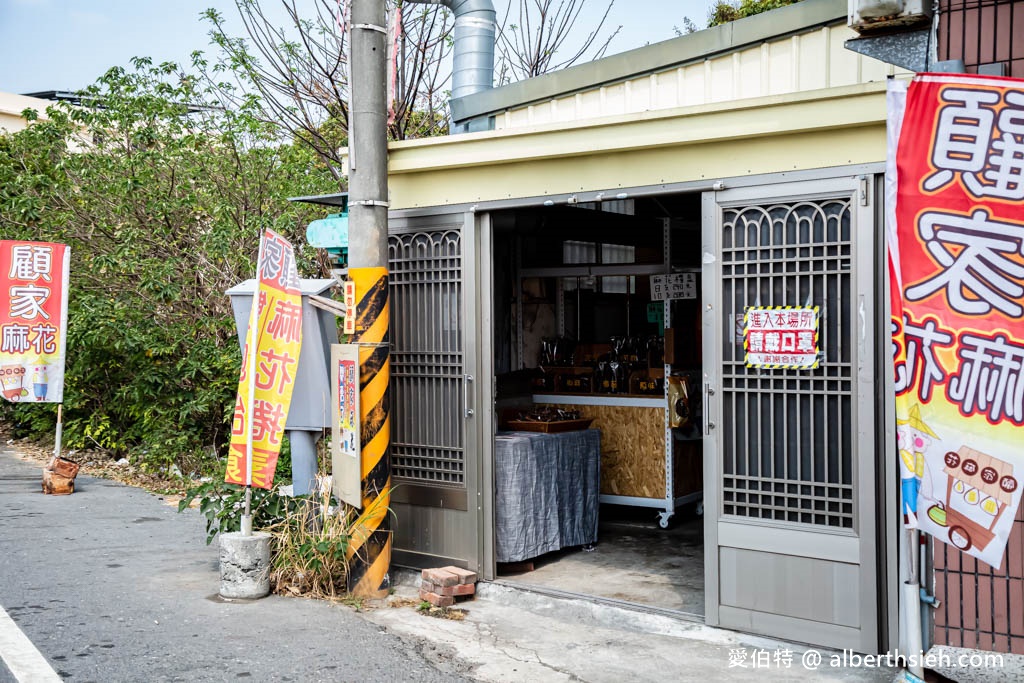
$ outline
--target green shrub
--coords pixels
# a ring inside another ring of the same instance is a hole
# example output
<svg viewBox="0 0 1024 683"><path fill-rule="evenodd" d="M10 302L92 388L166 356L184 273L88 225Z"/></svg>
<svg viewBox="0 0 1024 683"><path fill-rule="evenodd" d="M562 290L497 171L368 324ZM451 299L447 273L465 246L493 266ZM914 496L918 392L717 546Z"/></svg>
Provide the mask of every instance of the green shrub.
<svg viewBox="0 0 1024 683"><path fill-rule="evenodd" d="M740 19L752 16L793 4L801 0L741 0L737 2L726 0L718 0L709 12L708 21L709 27L725 24Z"/></svg>
<svg viewBox="0 0 1024 683"><path fill-rule="evenodd" d="M244 509L245 487L226 483L220 477L187 490L185 495L179 503L178 511L182 512L191 506L194 501L198 501L199 512L204 516L207 536L206 541L208 546L218 533L236 532L241 530L241 519ZM303 501L301 497L281 496L279 486L269 490L253 487L250 505L250 512L253 519L253 529L266 530L286 519L290 513L302 507Z"/></svg>
<svg viewBox="0 0 1024 683"><path fill-rule="evenodd" d="M307 148L282 143L276 128L260 120L251 104L230 110L221 106L224 87L196 74L203 64L199 57L191 71L138 58L131 70L113 68L83 93L83 107L55 106L23 131L0 135L0 221L4 238L63 242L71 249L64 412L66 448L101 448L153 472L176 464L186 475L214 471L225 455L241 359L227 288L253 276L259 232L268 227L288 237L297 250L300 272L307 277L322 273L315 251L305 245L304 226L324 212L287 201L287 197L339 190L327 168ZM0 405L0 417L13 424L17 436L52 435L56 411L53 405Z"/></svg>

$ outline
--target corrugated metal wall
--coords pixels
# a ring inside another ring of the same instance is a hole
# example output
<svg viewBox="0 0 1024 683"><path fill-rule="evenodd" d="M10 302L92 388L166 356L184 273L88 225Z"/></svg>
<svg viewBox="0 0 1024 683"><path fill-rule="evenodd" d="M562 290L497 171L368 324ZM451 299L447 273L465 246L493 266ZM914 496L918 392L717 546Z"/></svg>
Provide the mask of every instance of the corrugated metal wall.
<svg viewBox="0 0 1024 683"><path fill-rule="evenodd" d="M935 644L1018 654L1024 654L1024 505L1018 511L1012 529L1003 566L998 570L963 553L954 547L938 541L934 543L935 577L935 594L943 603L934 613L935 622L934 637Z"/></svg>
<svg viewBox="0 0 1024 683"><path fill-rule="evenodd" d="M844 25L818 28L802 34L783 37L734 52L718 55L676 68L635 78L508 111L496 117L495 128L501 130L535 125L582 120L808 91L885 80L890 74L906 73L891 66L845 49L845 41L858 35Z"/></svg>

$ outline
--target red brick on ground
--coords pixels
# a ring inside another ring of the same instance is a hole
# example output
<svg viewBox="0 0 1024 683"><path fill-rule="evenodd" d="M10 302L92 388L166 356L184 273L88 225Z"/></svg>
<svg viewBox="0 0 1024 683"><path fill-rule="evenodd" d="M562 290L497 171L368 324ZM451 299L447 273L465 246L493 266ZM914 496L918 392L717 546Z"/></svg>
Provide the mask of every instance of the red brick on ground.
<svg viewBox="0 0 1024 683"><path fill-rule="evenodd" d="M429 581L439 586L452 586L460 584L459 576L445 569L434 568L436 569L425 569L421 571L421 576L424 581Z"/></svg>
<svg viewBox="0 0 1024 683"><path fill-rule="evenodd" d="M466 596L471 596L475 595L475 585L471 583L469 584L462 584L455 586L441 588L441 595L461 597Z"/></svg>
<svg viewBox="0 0 1024 683"><path fill-rule="evenodd" d="M475 594L475 584L463 584L452 586L440 586L429 581L422 581L420 588L422 590L445 596L471 596Z"/></svg>
<svg viewBox="0 0 1024 683"><path fill-rule="evenodd" d="M473 584L477 582L478 577L476 573L469 570L454 566L447 566L442 568L442 570L454 574L459 577L459 584Z"/></svg>
<svg viewBox="0 0 1024 683"><path fill-rule="evenodd" d="M433 605L437 607L448 607L453 605L455 601L454 597L441 595L421 589L419 592L420 599L430 602Z"/></svg>

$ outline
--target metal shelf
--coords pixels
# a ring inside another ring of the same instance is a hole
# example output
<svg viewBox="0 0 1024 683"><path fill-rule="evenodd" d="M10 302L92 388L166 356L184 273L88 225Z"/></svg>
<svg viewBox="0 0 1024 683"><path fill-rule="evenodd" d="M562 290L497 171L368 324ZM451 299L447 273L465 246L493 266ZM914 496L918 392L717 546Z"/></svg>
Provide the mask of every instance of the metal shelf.
<svg viewBox="0 0 1024 683"><path fill-rule="evenodd" d="M632 396L596 395L534 394L531 399L535 403L546 403L562 405L578 405L601 406L666 408L666 397L656 397L648 398Z"/></svg>

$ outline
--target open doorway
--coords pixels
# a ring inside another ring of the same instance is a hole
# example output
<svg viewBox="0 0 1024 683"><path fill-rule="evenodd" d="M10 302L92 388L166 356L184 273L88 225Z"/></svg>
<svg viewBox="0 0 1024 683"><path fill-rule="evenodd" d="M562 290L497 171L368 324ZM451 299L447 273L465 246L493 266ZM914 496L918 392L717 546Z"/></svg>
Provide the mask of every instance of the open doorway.
<svg viewBox="0 0 1024 683"><path fill-rule="evenodd" d="M704 611L703 435L701 323L701 195L678 194L594 203L510 210L492 214L495 402L495 552L498 578L527 587L627 602L703 617Z"/></svg>

